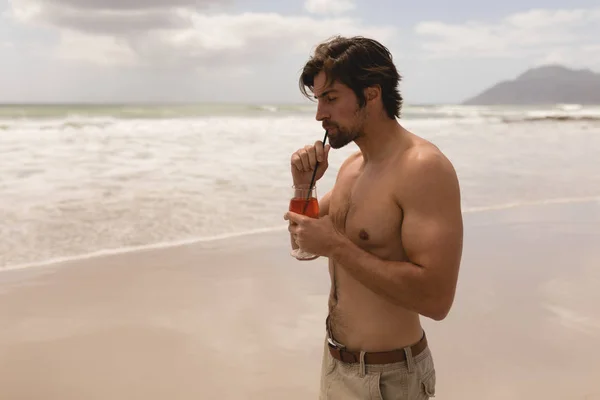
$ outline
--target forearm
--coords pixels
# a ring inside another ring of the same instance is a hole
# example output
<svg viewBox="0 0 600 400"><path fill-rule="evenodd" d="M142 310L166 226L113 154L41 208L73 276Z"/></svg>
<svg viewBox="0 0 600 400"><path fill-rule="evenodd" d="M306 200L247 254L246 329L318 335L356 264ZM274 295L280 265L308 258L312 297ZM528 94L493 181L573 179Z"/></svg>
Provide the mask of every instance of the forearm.
<svg viewBox="0 0 600 400"><path fill-rule="evenodd" d="M409 262L384 260L362 249L346 238L342 237L330 256L333 261L368 288L377 294L383 296L393 303L407 309L438 320L439 310L439 301L436 292L427 275L427 271L422 267Z"/></svg>

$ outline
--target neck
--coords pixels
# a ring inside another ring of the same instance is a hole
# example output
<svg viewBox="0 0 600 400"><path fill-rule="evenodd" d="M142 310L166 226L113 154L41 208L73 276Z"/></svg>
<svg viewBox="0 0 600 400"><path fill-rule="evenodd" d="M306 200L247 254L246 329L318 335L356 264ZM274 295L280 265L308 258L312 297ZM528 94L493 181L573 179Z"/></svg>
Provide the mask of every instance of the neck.
<svg viewBox="0 0 600 400"><path fill-rule="evenodd" d="M385 159L387 155L397 150L403 139L405 130L402 127L395 119L382 119L375 122L369 122L362 134L355 142L361 151L365 163L372 162L376 162Z"/></svg>

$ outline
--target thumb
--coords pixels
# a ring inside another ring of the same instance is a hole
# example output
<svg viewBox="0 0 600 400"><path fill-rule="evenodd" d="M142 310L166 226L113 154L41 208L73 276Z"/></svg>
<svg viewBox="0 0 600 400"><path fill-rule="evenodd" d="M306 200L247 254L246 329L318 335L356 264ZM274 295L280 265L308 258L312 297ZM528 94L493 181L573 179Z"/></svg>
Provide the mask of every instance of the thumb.
<svg viewBox="0 0 600 400"><path fill-rule="evenodd" d="M328 154L331 148L331 147L328 143L325 147L325 154L326 160L328 155Z"/></svg>

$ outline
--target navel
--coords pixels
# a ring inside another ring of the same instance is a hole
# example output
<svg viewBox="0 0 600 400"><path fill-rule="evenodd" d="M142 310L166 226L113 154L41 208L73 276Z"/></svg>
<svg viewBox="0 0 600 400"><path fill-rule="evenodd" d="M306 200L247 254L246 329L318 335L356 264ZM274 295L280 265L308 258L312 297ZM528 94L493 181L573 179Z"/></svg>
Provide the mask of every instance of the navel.
<svg viewBox="0 0 600 400"><path fill-rule="evenodd" d="M361 229L360 233L359 231L359 236L361 240L369 240L369 234L365 231L367 230Z"/></svg>

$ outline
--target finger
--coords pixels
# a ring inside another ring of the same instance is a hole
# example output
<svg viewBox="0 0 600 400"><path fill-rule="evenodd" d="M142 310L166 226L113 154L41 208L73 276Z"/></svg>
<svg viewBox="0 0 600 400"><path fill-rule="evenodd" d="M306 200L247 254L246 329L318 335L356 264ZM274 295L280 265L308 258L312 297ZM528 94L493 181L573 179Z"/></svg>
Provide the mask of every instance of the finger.
<svg viewBox="0 0 600 400"><path fill-rule="evenodd" d="M284 215L284 219L290 221L294 222L297 224L301 223L305 217L299 214L294 213L294 212L289 211Z"/></svg>
<svg viewBox="0 0 600 400"><path fill-rule="evenodd" d="M311 170L315 168L317 163L316 150L314 146L306 146L305 149L307 152L309 159L310 164L310 168Z"/></svg>
<svg viewBox="0 0 600 400"><path fill-rule="evenodd" d="M292 155L292 159L291 162L294 167L299 171L302 172L304 171L304 167L303 166L302 161L298 153L297 152Z"/></svg>
<svg viewBox="0 0 600 400"><path fill-rule="evenodd" d="M316 155L318 162L322 163L324 161L324 157L325 153L323 147L323 145L321 141L317 141L314 146L316 153Z"/></svg>
<svg viewBox="0 0 600 400"><path fill-rule="evenodd" d="M303 171L305 171L307 172L311 170L309 157L307 151L304 149L302 149L298 151L299 156L300 156L303 167Z"/></svg>

